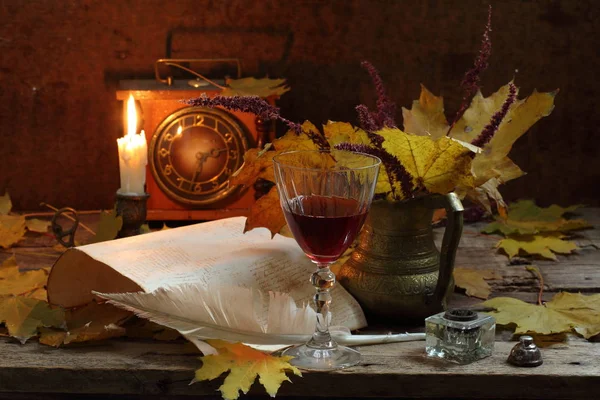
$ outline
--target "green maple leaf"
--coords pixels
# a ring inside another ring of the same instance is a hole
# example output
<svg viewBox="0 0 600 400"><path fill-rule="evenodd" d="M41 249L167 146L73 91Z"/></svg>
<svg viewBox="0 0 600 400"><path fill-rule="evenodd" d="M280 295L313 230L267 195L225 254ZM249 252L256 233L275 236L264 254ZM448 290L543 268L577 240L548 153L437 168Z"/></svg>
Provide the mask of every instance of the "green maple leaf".
<svg viewBox="0 0 600 400"><path fill-rule="evenodd" d="M506 219L500 218L486 226L481 232L492 233L499 231L505 235L519 234L520 235L530 235L542 232L561 232L590 227L592 225L581 219L567 219L563 218L563 214L574 211L581 206L577 205L564 208L556 205L552 205L547 208L540 208L531 200L521 200L521 201L511 204Z"/></svg>
<svg viewBox="0 0 600 400"><path fill-rule="evenodd" d="M10 297L0 298L0 323L4 322L8 330L9 335L18 339L21 343L25 343L29 339L37 334L38 328L43 327L60 327L64 326L65 318L64 310L60 308L53 308L46 302L41 300L19 296L12 296Z"/></svg>
<svg viewBox="0 0 600 400"><path fill-rule="evenodd" d="M121 229L123 224L123 220L122 216L117 216L115 208L110 212L101 212L100 219L96 235L91 239L90 243L97 243L101 242L115 239Z"/></svg>

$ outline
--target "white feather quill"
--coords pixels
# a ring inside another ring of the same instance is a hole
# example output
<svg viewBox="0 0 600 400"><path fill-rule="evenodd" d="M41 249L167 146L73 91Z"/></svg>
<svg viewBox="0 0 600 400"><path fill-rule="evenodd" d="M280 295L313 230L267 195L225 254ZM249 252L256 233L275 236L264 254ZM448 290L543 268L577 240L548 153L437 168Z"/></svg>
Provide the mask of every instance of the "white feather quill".
<svg viewBox="0 0 600 400"><path fill-rule="evenodd" d="M309 306L298 307L289 294L270 292L268 301L260 291L241 287L223 287L207 289L197 284L184 284L175 286L160 288L150 293L141 292L133 293L93 293L116 306L133 312L138 316L177 330L206 353L212 349L201 339L219 339L256 345L288 345L306 342L312 334L316 321L316 313ZM344 345L357 345L419 340L424 340L424 334L352 335L346 327L332 327L331 332L335 340Z"/></svg>

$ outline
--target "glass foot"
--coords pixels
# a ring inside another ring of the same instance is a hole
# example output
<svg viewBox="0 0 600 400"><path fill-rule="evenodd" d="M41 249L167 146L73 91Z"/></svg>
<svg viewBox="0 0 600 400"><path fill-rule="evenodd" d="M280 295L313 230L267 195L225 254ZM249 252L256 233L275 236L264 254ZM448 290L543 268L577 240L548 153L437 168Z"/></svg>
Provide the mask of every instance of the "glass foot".
<svg viewBox="0 0 600 400"><path fill-rule="evenodd" d="M290 360L290 364L302 369L324 371L342 369L356 365L361 361L361 356L358 351L348 347L342 346L338 346L331 349L323 349L313 348L304 344L289 348L283 351L282 355L295 357Z"/></svg>

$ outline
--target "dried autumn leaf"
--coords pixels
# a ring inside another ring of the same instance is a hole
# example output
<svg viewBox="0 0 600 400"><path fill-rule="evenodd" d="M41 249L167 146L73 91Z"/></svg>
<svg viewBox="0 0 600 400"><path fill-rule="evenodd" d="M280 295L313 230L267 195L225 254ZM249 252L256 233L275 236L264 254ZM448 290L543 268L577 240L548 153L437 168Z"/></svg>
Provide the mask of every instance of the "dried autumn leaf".
<svg viewBox="0 0 600 400"><path fill-rule="evenodd" d="M487 299L491 292L491 288L486 280L499 279L503 278L499 273L494 270L487 269L485 270L456 267L454 270L454 275L455 285L466 290L466 294L469 296L475 297L483 299Z"/></svg>
<svg viewBox="0 0 600 400"><path fill-rule="evenodd" d="M473 160L472 167L474 178L473 186L464 186L457 191L477 202L486 196L497 201L502 199L497 190L498 185L521 176L523 172L508 156L514 142L526 132L539 119L550 114L554 107L554 98L558 92L540 93L535 91L525 99L516 101L509 110L492 139ZM444 112L443 98L434 95L422 85L420 99L413 102L411 110L403 109L404 127L406 132L418 135L430 135L435 139L445 136L449 128ZM486 98L479 92L475 94L468 109L450 131L449 136L469 144L480 134L496 112L500 110L509 93L509 84L503 86L496 92ZM489 200L481 204L488 209ZM471 193L474 188L480 188L478 193ZM489 181L495 177L497 181Z"/></svg>
<svg viewBox="0 0 600 400"><path fill-rule="evenodd" d="M404 131L411 134L426 136L429 135L434 139L446 136L449 128L444 112L443 97L434 95L422 84L419 100L413 101L411 111L403 107L402 111L404 127Z"/></svg>
<svg viewBox="0 0 600 400"><path fill-rule="evenodd" d="M122 216L117 216L115 208L111 212L100 212L100 219L96 235L91 239L90 243L97 243L110 240L115 239L118 233L121 229L123 224Z"/></svg>
<svg viewBox="0 0 600 400"><path fill-rule="evenodd" d="M508 113L489 143L484 146L482 153L478 154L473 161L472 167L475 178L475 186L479 187L493 178L497 178L502 184L523 175L523 171L509 159L508 155L515 141L528 131L533 124L543 117L550 115L554 107L554 98L558 92L541 93L534 91L527 99L517 100L510 108ZM452 137L468 141L476 133L480 132L480 128L493 114L495 106L497 111L508 94L508 85L505 85L497 92L485 100L480 93L474 98L471 106L452 130Z"/></svg>
<svg viewBox="0 0 600 400"><path fill-rule="evenodd" d="M300 370L288 363L292 357L287 356L275 357L239 343L231 343L219 340L207 340L209 344L218 350L219 354L201 357L203 364L201 368L196 371L194 381L211 380L220 377L223 373L230 372L219 389L224 399L229 400L238 399L240 391L246 394L257 377L270 396L274 398L283 381L290 381L285 372L291 372L298 376L302 376Z"/></svg>
<svg viewBox="0 0 600 400"><path fill-rule="evenodd" d="M245 224L244 233L258 227L265 227L270 230L271 234L274 235L280 231L286 224L285 217L281 208L280 201L276 187L272 187L268 193L257 200L252 207Z"/></svg>
<svg viewBox="0 0 600 400"><path fill-rule="evenodd" d="M500 297L485 301L482 305L497 310L489 314L495 317L497 323L501 325L516 324L515 334L534 333L544 335L575 331L587 339L600 333L600 294L588 296L577 294L562 292L555 295L552 300L542 305L529 304L517 299L505 297Z"/></svg>
<svg viewBox="0 0 600 400"><path fill-rule="evenodd" d="M67 310L65 315L66 325L66 330L59 331L53 330L42 330L40 337L40 343L57 347L64 344L97 340L101 340L110 338L124 336L126 332L125 328L118 326L131 317L131 313L107 304L99 304L92 302L84 306L76 309Z"/></svg>
<svg viewBox="0 0 600 400"><path fill-rule="evenodd" d="M323 126L323 133L332 148L339 143L348 143L369 145L370 141L365 131L355 127L349 123L328 121L328 123Z"/></svg>
<svg viewBox="0 0 600 400"><path fill-rule="evenodd" d="M25 217L18 215L0 215L0 247L8 248L20 241L24 236L26 232Z"/></svg>
<svg viewBox="0 0 600 400"><path fill-rule="evenodd" d="M531 255L538 255L545 258L557 261L555 253L564 254L569 254L580 248L573 242L564 240L560 236L547 234L549 235L514 235L508 238L503 239L499 241L496 247L503 250L511 259L522 251Z"/></svg>
<svg viewBox="0 0 600 400"><path fill-rule="evenodd" d="M50 221L37 219L35 218L31 218L33 219L27 219L25 222L26 229L33 232L43 233L46 233L51 224Z"/></svg>
<svg viewBox="0 0 600 400"><path fill-rule="evenodd" d="M416 188L424 188L431 193L445 194L452 191L457 186L472 186L473 179L471 172L472 151L458 142L445 137L434 140L430 137L408 134L398 129L385 128L377 133L384 138L383 148L397 157L414 179L413 183ZM397 187L397 192L401 194L401 188Z"/></svg>
<svg viewBox="0 0 600 400"><path fill-rule="evenodd" d="M26 294L40 288L43 288L47 281L48 273L42 269L22 272L15 275L12 275L3 279L0 278L0 296L17 295Z"/></svg>
<svg viewBox="0 0 600 400"><path fill-rule="evenodd" d="M563 214L575 211L581 205L576 205L564 208L556 205L552 205L547 208L540 208L531 200L522 200L510 205L506 219L500 218L483 228L482 232L487 233L501 232L505 235L519 234L524 235L536 234L542 232L560 232L591 227L591 225L582 219L567 219L563 218Z"/></svg>
<svg viewBox="0 0 600 400"><path fill-rule="evenodd" d="M24 297L41 300L47 302L48 300L47 295L47 291L45 287L41 287L34 290L23 295Z"/></svg>
<svg viewBox="0 0 600 400"><path fill-rule="evenodd" d="M8 297L0 298L0 323L4 322L9 332L10 336L17 338L21 343L25 343L28 339L36 335L39 327L63 327L65 319L64 309L59 308L53 308L47 302L36 299L19 296Z"/></svg>
<svg viewBox="0 0 600 400"><path fill-rule="evenodd" d="M6 193L2 196L0 196L0 215L5 215L9 213L11 211L12 207L12 202L8 193Z"/></svg>
<svg viewBox="0 0 600 400"><path fill-rule="evenodd" d="M286 79L276 79L264 78L258 79L251 77L246 78L236 79L229 79L226 81L227 87L220 94L224 96L258 96L262 98L266 98L272 96L280 96L290 90L289 86L286 85Z"/></svg>

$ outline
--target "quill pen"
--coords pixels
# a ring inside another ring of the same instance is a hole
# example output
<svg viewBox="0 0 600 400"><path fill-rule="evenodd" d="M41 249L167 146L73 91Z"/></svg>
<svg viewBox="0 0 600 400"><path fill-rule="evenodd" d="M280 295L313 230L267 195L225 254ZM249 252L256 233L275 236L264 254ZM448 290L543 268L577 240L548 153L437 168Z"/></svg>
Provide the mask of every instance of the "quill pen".
<svg viewBox="0 0 600 400"><path fill-rule="evenodd" d="M292 297L285 293L269 292L267 301L266 295L259 290L241 287L222 287L209 289L196 284L184 284L160 288L150 293L141 292L131 293L93 293L111 304L130 311L141 317L176 330L196 344L205 354L213 349L204 342L198 342L204 339L218 339L255 345L287 345L304 343L311 337L316 323L316 314L313 309L306 305L298 307ZM420 340L424 340L425 334L352 335L346 327L332 327L331 332L332 336L338 343L348 345L358 345Z"/></svg>

